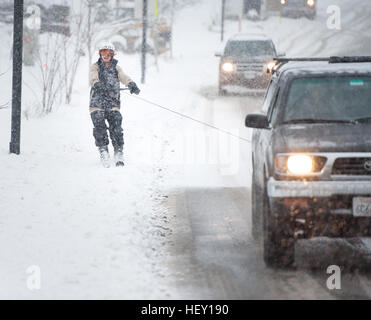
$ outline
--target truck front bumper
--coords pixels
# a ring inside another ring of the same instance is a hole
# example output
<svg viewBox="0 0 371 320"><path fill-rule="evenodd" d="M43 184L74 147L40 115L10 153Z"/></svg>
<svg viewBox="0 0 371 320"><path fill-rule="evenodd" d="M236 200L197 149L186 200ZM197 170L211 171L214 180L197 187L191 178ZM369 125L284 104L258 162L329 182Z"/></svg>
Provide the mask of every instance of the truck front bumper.
<svg viewBox="0 0 371 320"><path fill-rule="evenodd" d="M371 195L371 181L287 181L275 180L274 178L270 178L268 182L268 197L276 198L319 197L330 197L336 195Z"/></svg>
<svg viewBox="0 0 371 320"><path fill-rule="evenodd" d="M371 237L371 216L358 216L354 214L353 201L355 197L371 198L371 181L278 181L272 178L268 181L268 191L270 210L270 214L278 220L277 228L285 228L280 232L284 232L296 238L303 238L307 239L320 236L329 237Z"/></svg>
<svg viewBox="0 0 371 320"><path fill-rule="evenodd" d="M308 16L312 16L316 14L316 10L315 7L283 7L282 10L282 15L284 16L295 17Z"/></svg>
<svg viewBox="0 0 371 320"><path fill-rule="evenodd" d="M252 79L247 79L241 74L234 74L232 75L226 75L228 76L222 75L220 76L219 81L220 86L226 86L231 85L249 88L266 89L269 83L270 79L270 77L265 75L259 75Z"/></svg>

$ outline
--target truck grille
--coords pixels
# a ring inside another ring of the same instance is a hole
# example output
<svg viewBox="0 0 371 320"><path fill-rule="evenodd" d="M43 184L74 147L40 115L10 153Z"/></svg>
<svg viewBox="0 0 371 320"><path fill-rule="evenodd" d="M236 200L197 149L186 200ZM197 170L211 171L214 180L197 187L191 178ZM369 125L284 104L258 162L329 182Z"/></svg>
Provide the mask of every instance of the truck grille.
<svg viewBox="0 0 371 320"><path fill-rule="evenodd" d="M255 72L260 73L264 71L264 65L262 64L237 64L237 72L246 72L251 71Z"/></svg>
<svg viewBox="0 0 371 320"><path fill-rule="evenodd" d="M291 5L298 6L303 6L303 3L305 6L305 0L287 0L286 5L290 5L291 7Z"/></svg>
<svg viewBox="0 0 371 320"><path fill-rule="evenodd" d="M371 158L339 158L335 160L332 170L332 174L335 175L371 175Z"/></svg>
<svg viewBox="0 0 371 320"><path fill-rule="evenodd" d="M305 6L305 0L287 0L286 5L286 6L293 7L301 7Z"/></svg>

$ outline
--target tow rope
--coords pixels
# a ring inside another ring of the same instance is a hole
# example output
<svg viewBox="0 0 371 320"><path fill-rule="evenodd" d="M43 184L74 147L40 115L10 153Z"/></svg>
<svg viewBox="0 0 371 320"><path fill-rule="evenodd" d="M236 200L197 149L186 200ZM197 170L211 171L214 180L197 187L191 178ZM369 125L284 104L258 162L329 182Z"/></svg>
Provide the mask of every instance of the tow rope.
<svg viewBox="0 0 371 320"><path fill-rule="evenodd" d="M194 118L182 113L163 106L159 104L150 101L144 98L136 96L130 95L127 92L126 95L133 97L142 101L146 103L176 114L179 116L183 117L198 123L216 130L223 133L231 136L240 140L248 142L252 141L248 139L234 134L230 132L220 128L213 125ZM122 88L119 90L128 90L128 88Z"/></svg>

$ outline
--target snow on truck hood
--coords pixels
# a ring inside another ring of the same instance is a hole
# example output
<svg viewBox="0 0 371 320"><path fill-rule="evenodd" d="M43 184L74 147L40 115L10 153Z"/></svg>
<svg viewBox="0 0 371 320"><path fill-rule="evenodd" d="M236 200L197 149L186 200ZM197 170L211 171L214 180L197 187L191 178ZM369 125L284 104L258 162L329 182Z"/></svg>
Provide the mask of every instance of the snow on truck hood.
<svg viewBox="0 0 371 320"><path fill-rule="evenodd" d="M280 126L273 130L273 135L274 145L275 152L371 152L371 124L349 124L327 123L319 123L317 124L289 124Z"/></svg>

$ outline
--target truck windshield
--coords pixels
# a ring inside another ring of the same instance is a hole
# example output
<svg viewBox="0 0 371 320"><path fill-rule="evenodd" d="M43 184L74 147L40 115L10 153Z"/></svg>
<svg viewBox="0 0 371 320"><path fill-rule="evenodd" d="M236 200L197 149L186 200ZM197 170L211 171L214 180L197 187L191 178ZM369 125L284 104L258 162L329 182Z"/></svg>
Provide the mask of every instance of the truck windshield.
<svg viewBox="0 0 371 320"><path fill-rule="evenodd" d="M272 41L265 41L259 40L261 41L229 41L225 49L225 55L228 56L262 56L260 55L267 56L275 56L275 52Z"/></svg>
<svg viewBox="0 0 371 320"><path fill-rule="evenodd" d="M370 122L371 116L371 77L367 76L358 77L338 76L334 77L312 77L297 79L293 81L289 90L288 98L286 103L283 122L292 122L309 119L313 122L322 122L326 120L333 121L347 121Z"/></svg>

